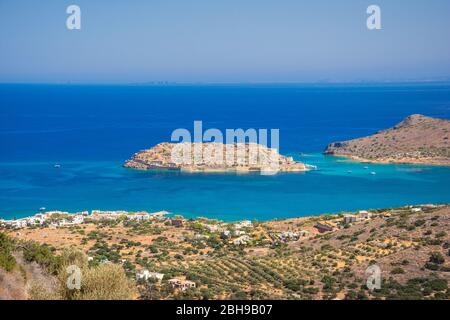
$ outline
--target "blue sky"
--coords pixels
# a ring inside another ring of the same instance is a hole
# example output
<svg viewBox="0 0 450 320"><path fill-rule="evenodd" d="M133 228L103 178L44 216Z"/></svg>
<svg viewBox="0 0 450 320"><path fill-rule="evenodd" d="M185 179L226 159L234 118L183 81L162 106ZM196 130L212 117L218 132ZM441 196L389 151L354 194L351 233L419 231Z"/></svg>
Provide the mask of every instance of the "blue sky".
<svg viewBox="0 0 450 320"><path fill-rule="evenodd" d="M0 0L0 82L36 82L133 83L157 81L186 82L305 82L328 81L388 81L450 79L450 0L344 0L147 0ZM82 28L78 31L69 31L66 27L66 7L72 4L80 5L82 13ZM370 31L366 28L366 8L372 4L380 5L382 12L382 30Z"/></svg>

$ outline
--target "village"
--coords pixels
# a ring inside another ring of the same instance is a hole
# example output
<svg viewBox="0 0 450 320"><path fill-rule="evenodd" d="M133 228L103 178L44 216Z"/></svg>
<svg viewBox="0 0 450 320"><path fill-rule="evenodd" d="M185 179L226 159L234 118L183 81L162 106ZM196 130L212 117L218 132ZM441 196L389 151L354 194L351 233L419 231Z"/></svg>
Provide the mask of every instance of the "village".
<svg viewBox="0 0 450 320"><path fill-rule="evenodd" d="M72 213L64 211L49 211L36 214L30 217L26 217L18 219L8 220L0 220L0 225L8 228L17 229L40 226L47 227L60 227L77 225L92 221L125 219L137 221L144 221L153 218L159 218L169 213L164 211L154 213L142 212L113 211L92 210L91 214L87 211Z"/></svg>
<svg viewBox="0 0 450 320"><path fill-rule="evenodd" d="M93 210L74 213L59 211L51 211L38 213L31 217L12 220L0 220L0 230L21 241L32 241L48 245L61 252L66 248L77 247L86 253L91 264L101 264L110 263L122 265L128 274L143 288L148 288L149 283L158 288L170 288L172 294L186 294L195 290L209 290L212 274L226 270L228 278L237 276L232 265L248 268L254 272L260 268L258 263L251 268L248 261L272 261L284 252L298 252L306 247L315 248L325 260L320 263L335 271L347 263L350 267L354 262L342 250L330 260L330 256L318 244L334 235L339 239L350 239L348 246L369 226L389 222L393 216L406 215L418 215L437 210L445 206L429 205L409 206L398 209L372 210L363 210L355 212L275 220L264 222L246 220L242 221L228 222L204 218L188 219L178 215L164 211L151 213L143 211L138 212ZM394 240L374 239L369 243L355 245L354 250L358 251L362 262L381 256L392 254L406 246L411 246L413 242ZM290 259L301 259L303 265L316 264L317 254L307 259L297 253L288 259L283 258L280 266L270 263L266 268L281 268L280 275L290 268ZM216 286L225 286L220 277L213 281L221 282ZM243 263L238 257L247 256ZM302 273L298 270L294 272L301 277Z"/></svg>

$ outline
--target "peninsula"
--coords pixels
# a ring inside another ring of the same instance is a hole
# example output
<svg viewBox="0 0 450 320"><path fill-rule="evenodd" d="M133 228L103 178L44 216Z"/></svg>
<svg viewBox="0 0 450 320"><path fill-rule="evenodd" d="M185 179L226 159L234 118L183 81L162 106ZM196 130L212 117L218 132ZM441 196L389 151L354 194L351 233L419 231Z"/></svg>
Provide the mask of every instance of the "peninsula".
<svg viewBox="0 0 450 320"><path fill-rule="evenodd" d="M251 143L236 143L232 144L212 143L167 143L165 142L148 149L135 153L131 159L125 162L124 167L145 170L174 170L186 172L238 172L242 173L272 171L279 172L300 172L308 170L308 166L302 163L295 161L292 157L288 157L281 155L274 149L259 144Z"/></svg>
<svg viewBox="0 0 450 320"><path fill-rule="evenodd" d="M330 155L347 157L358 161L376 163L422 164L439 165L450 165L450 147L449 143L450 135L450 121L445 119L438 119L416 114L408 117L392 128L380 131L373 135L352 140L332 143L325 149L324 154Z"/></svg>

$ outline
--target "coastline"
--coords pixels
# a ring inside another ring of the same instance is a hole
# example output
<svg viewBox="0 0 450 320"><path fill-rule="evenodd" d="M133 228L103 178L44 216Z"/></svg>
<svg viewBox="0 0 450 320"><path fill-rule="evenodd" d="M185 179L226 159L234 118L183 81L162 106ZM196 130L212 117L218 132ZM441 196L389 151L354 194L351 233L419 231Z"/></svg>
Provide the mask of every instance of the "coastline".
<svg viewBox="0 0 450 320"><path fill-rule="evenodd" d="M214 217L209 217L204 215L186 216L182 214L163 210L154 212L142 211L112 210L88 210L77 212L71 212L56 210L47 211L25 216L15 219L0 219L0 224L25 226L29 227L34 225L38 225L47 220L52 220L51 216L55 214L59 218L63 216L68 216L62 220L73 219L83 216L87 220L117 220L124 219L137 220L141 221L154 218L168 218L179 217L182 219L195 221L198 220L209 220L232 224L244 221L250 221L248 217L243 216L239 219L227 220L221 219ZM278 217L266 219L253 219L251 220L260 223L269 223L278 221L297 220L309 219L313 218L340 215L344 213L351 213L355 210L342 210L338 212L323 212L315 214L310 214L302 216L284 217ZM450 206L450 203L441 202L443 203L428 203L406 204L401 206L385 207L364 209L370 211L380 211L387 210L391 208L433 207L441 207ZM83 223L83 219L76 223L72 223L69 221L63 221L63 223L55 226L68 226L76 224Z"/></svg>
<svg viewBox="0 0 450 320"><path fill-rule="evenodd" d="M242 142L226 144L227 143L207 142L195 143L185 142L179 143L161 142L150 148L139 151L133 154L132 158L125 161L123 167L128 168L152 171L155 170L178 171L182 172L195 173L209 172L213 173L232 172L241 174L248 173L275 174L281 172L303 172L312 169L312 166L296 161L291 157L287 157L280 154L276 150L257 143L242 143Z"/></svg>
<svg viewBox="0 0 450 320"><path fill-rule="evenodd" d="M330 157L317 152L311 154L305 161L318 166L319 170L310 171L303 174L284 172L274 176L263 176L257 173L246 174L226 173L201 173L159 172L124 169L118 161L83 161L79 162L61 161L63 167L55 169L52 161L29 164L25 163L0 164L0 169L9 177L21 176L25 178L13 180L3 187L4 195L10 197L8 201L4 201L0 214L0 218L7 219L27 217L37 212L39 207L72 212L78 212L88 209L140 211L154 211L165 210L181 214L188 217L207 216L228 221L235 221L245 217L262 221L266 221L276 218L287 218L362 208L380 208L422 203L448 203L448 193L443 192L449 187L445 184L450 174L447 166L435 166L417 171L401 170L413 165L398 166L391 163L365 170L365 164L334 156ZM335 181L341 181L343 189L327 204L320 192L311 197L311 187L319 187L332 192ZM381 189L384 179L396 179L396 185L388 190ZM363 182L367 187L357 198L353 192L359 192L358 185ZM223 197L235 196L233 202L219 200ZM281 192L277 185L282 183L289 192ZM39 193L40 201L31 200L35 193L36 189ZM388 193L397 192L398 196L394 199L388 198ZM367 198L373 193L387 196ZM70 183L75 175L78 179L76 184ZM377 175L370 175L370 171L376 171ZM295 151L290 151L290 155L296 155Z"/></svg>
<svg viewBox="0 0 450 320"><path fill-rule="evenodd" d="M428 159L424 159L404 158L399 160L390 158L373 160L374 159L368 159L352 155L338 154L325 154L325 156L336 157L341 157L347 159L344 161L372 164L379 164L392 165L396 164L403 165L414 165L433 166L450 167L450 160Z"/></svg>
<svg viewBox="0 0 450 320"><path fill-rule="evenodd" d="M194 220L177 217L172 218L160 217L127 219L115 219L88 220L78 225L43 225L20 229L1 229L3 237L19 244L15 249L15 253L21 253L29 248L36 253L46 252L48 258L61 259L70 250L75 250L86 259L90 268L116 268L122 271L139 293L131 299L158 299L166 300L184 298L197 299L207 290L210 299L323 299L343 300L356 298L354 288L360 288L358 294L371 299L401 298L405 296L427 299L431 293L423 291L428 285L412 290L408 283L438 282L442 285L435 290L437 297L448 297L449 267L447 253L450 244L446 237L449 229L450 205L422 205L373 210L361 210L338 214L257 222L247 220L231 223L201 218ZM364 276L367 268L374 264L380 267L388 282L385 287L394 289L374 293L366 289ZM146 295L146 281L156 277L157 282L151 281L158 288L172 288L160 291L161 295ZM23 286L23 292L36 299L36 292L27 291L27 285L39 277L30 276ZM20 276L20 269L28 267L30 262L19 260L19 267L10 274ZM429 260L440 251L439 260Z"/></svg>

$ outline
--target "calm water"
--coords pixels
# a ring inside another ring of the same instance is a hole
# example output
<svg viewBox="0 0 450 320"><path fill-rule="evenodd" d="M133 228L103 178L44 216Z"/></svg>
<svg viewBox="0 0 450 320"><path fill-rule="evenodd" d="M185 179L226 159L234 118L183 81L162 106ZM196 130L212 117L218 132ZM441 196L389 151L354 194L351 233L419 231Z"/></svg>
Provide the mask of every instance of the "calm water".
<svg viewBox="0 0 450 320"><path fill-rule="evenodd" d="M329 142L371 134L380 129L392 126L410 114L417 113L450 119L450 84L439 85L337 86L86 86L0 85L0 217L9 218L33 214L40 207L72 211L89 209L166 210L190 216L205 216L231 220L247 218L266 219L419 203L450 203L450 168L438 167L394 165L361 165L319 155ZM194 174L142 172L122 168L121 163L136 151L170 139L171 132L177 128L192 129L193 120L202 120L205 128L280 128L281 151L307 163L317 165L319 170L297 174L281 174L273 176L222 174ZM58 170L52 166L56 163L63 165Z"/></svg>

